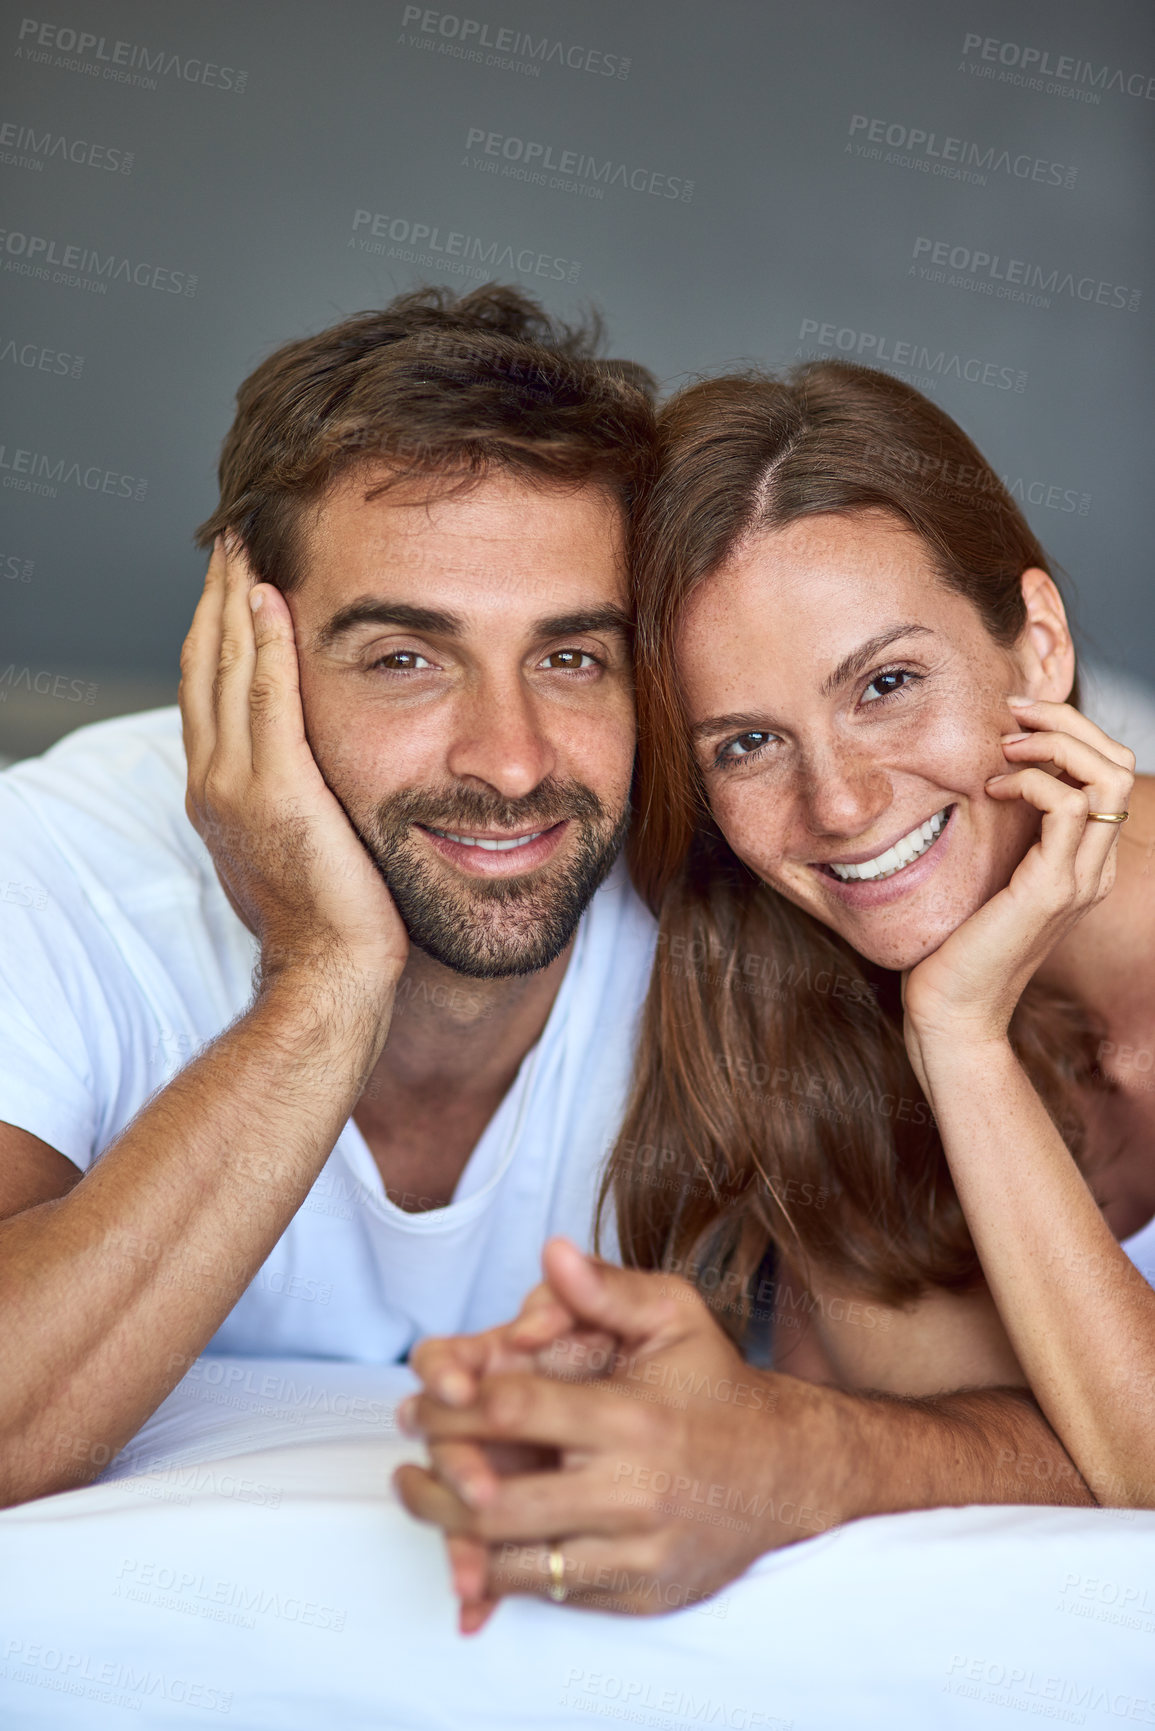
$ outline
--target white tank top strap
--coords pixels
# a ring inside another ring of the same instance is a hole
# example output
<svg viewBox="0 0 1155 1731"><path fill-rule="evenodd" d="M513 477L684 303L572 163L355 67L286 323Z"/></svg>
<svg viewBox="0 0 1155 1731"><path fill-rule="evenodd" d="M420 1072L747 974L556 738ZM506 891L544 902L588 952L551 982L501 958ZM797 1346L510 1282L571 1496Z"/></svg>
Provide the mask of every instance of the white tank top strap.
<svg viewBox="0 0 1155 1731"><path fill-rule="evenodd" d="M1155 1286L1155 1217L1147 1225L1121 1243L1121 1247L1150 1284Z"/></svg>

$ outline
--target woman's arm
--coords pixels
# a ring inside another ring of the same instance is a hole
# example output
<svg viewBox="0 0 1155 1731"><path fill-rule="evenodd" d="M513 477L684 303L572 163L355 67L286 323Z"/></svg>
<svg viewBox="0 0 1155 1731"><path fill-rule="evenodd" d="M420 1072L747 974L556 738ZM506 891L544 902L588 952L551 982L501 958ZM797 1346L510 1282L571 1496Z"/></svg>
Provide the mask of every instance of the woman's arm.
<svg viewBox="0 0 1155 1731"><path fill-rule="evenodd" d="M1014 703L1028 730L1003 742L1007 758L1024 766L991 780L986 791L995 799L1023 799L1042 813L1040 835L1007 885L908 975L904 994L907 1048L938 1122L950 1168L987 1280L1013 1347L1044 1412L1099 1501L1155 1507L1155 1296L1114 1239L1075 1162L1013 1052L1006 1033L1017 998L1050 952L1109 891L1114 879L1118 825L1095 821L1092 814L1125 812L1133 783L1133 756L1068 705Z"/></svg>
<svg viewBox="0 0 1155 1731"><path fill-rule="evenodd" d="M1015 1350L1041 1406L1100 1503L1155 1508L1155 1294L1119 1246L1059 1134L1006 1040L988 1044L924 1042L921 1054L928 1088L957 1190L991 1289Z"/></svg>

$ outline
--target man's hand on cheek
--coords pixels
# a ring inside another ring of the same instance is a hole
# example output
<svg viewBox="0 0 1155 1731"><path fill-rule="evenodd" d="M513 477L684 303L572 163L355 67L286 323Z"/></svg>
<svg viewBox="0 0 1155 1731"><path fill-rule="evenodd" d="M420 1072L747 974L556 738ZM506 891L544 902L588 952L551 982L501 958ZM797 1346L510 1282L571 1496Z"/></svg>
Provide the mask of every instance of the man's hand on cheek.
<svg viewBox="0 0 1155 1731"><path fill-rule="evenodd" d="M240 543L216 543L204 590L182 652L180 702L188 770L187 812L205 842L230 902L260 943L263 980L291 970L312 978L318 969L365 982L371 995L393 989L408 952L408 936L375 866L323 778L306 740L292 620L285 600L274 586L255 582Z"/></svg>
<svg viewBox="0 0 1155 1731"><path fill-rule="evenodd" d="M566 1596L572 1603L635 1613L666 1611L710 1596L767 1549L812 1535L830 1525L815 1487L824 1391L747 1367L690 1286L673 1277L599 1268L566 1247L572 1262L558 1281L580 1319L621 1340L606 1373L585 1382L568 1382L522 1370L483 1375L476 1399L469 1407L449 1406L427 1394L416 1398L416 1425L435 1450L458 1444L528 1444L556 1451L557 1466L477 1483L463 1497L435 1472L408 1465L397 1473L398 1490L411 1513L441 1526L448 1536L465 1629L479 1627L496 1601L508 1593L550 1594L552 1544L564 1559Z"/></svg>

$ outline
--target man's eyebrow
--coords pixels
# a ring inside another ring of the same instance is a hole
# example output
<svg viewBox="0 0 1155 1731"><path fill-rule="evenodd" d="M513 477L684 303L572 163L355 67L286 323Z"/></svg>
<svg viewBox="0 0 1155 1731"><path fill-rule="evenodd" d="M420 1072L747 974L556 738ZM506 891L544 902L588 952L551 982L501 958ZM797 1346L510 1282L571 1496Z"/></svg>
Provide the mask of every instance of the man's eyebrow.
<svg viewBox="0 0 1155 1731"><path fill-rule="evenodd" d="M459 616L435 609L374 598L363 598L339 610L318 630L313 641L314 652L320 652L332 647L341 637L363 625L378 625L428 635L455 637L463 634L464 622Z"/></svg>
<svg viewBox="0 0 1155 1731"><path fill-rule="evenodd" d="M934 635L929 627L911 623L902 623L876 635L844 658L824 683L821 689L821 696L829 697L850 680L868 669L879 653L897 639L917 635Z"/></svg>
<svg viewBox="0 0 1155 1731"><path fill-rule="evenodd" d="M540 639L607 632L631 636L634 622L625 610L612 603L603 606L545 618L537 622L533 634Z"/></svg>

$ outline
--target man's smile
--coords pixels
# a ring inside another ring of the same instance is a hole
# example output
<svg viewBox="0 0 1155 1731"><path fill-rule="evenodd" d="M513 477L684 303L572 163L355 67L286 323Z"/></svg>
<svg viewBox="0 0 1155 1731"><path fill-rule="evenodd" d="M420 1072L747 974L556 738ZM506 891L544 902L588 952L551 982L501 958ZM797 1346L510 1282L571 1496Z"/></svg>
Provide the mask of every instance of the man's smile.
<svg viewBox="0 0 1155 1731"><path fill-rule="evenodd" d="M452 831L418 823L414 827L428 837L435 850L458 869L470 875L490 878L520 875L542 866L556 853L571 822L567 819L544 829L538 828L511 835L508 831Z"/></svg>

